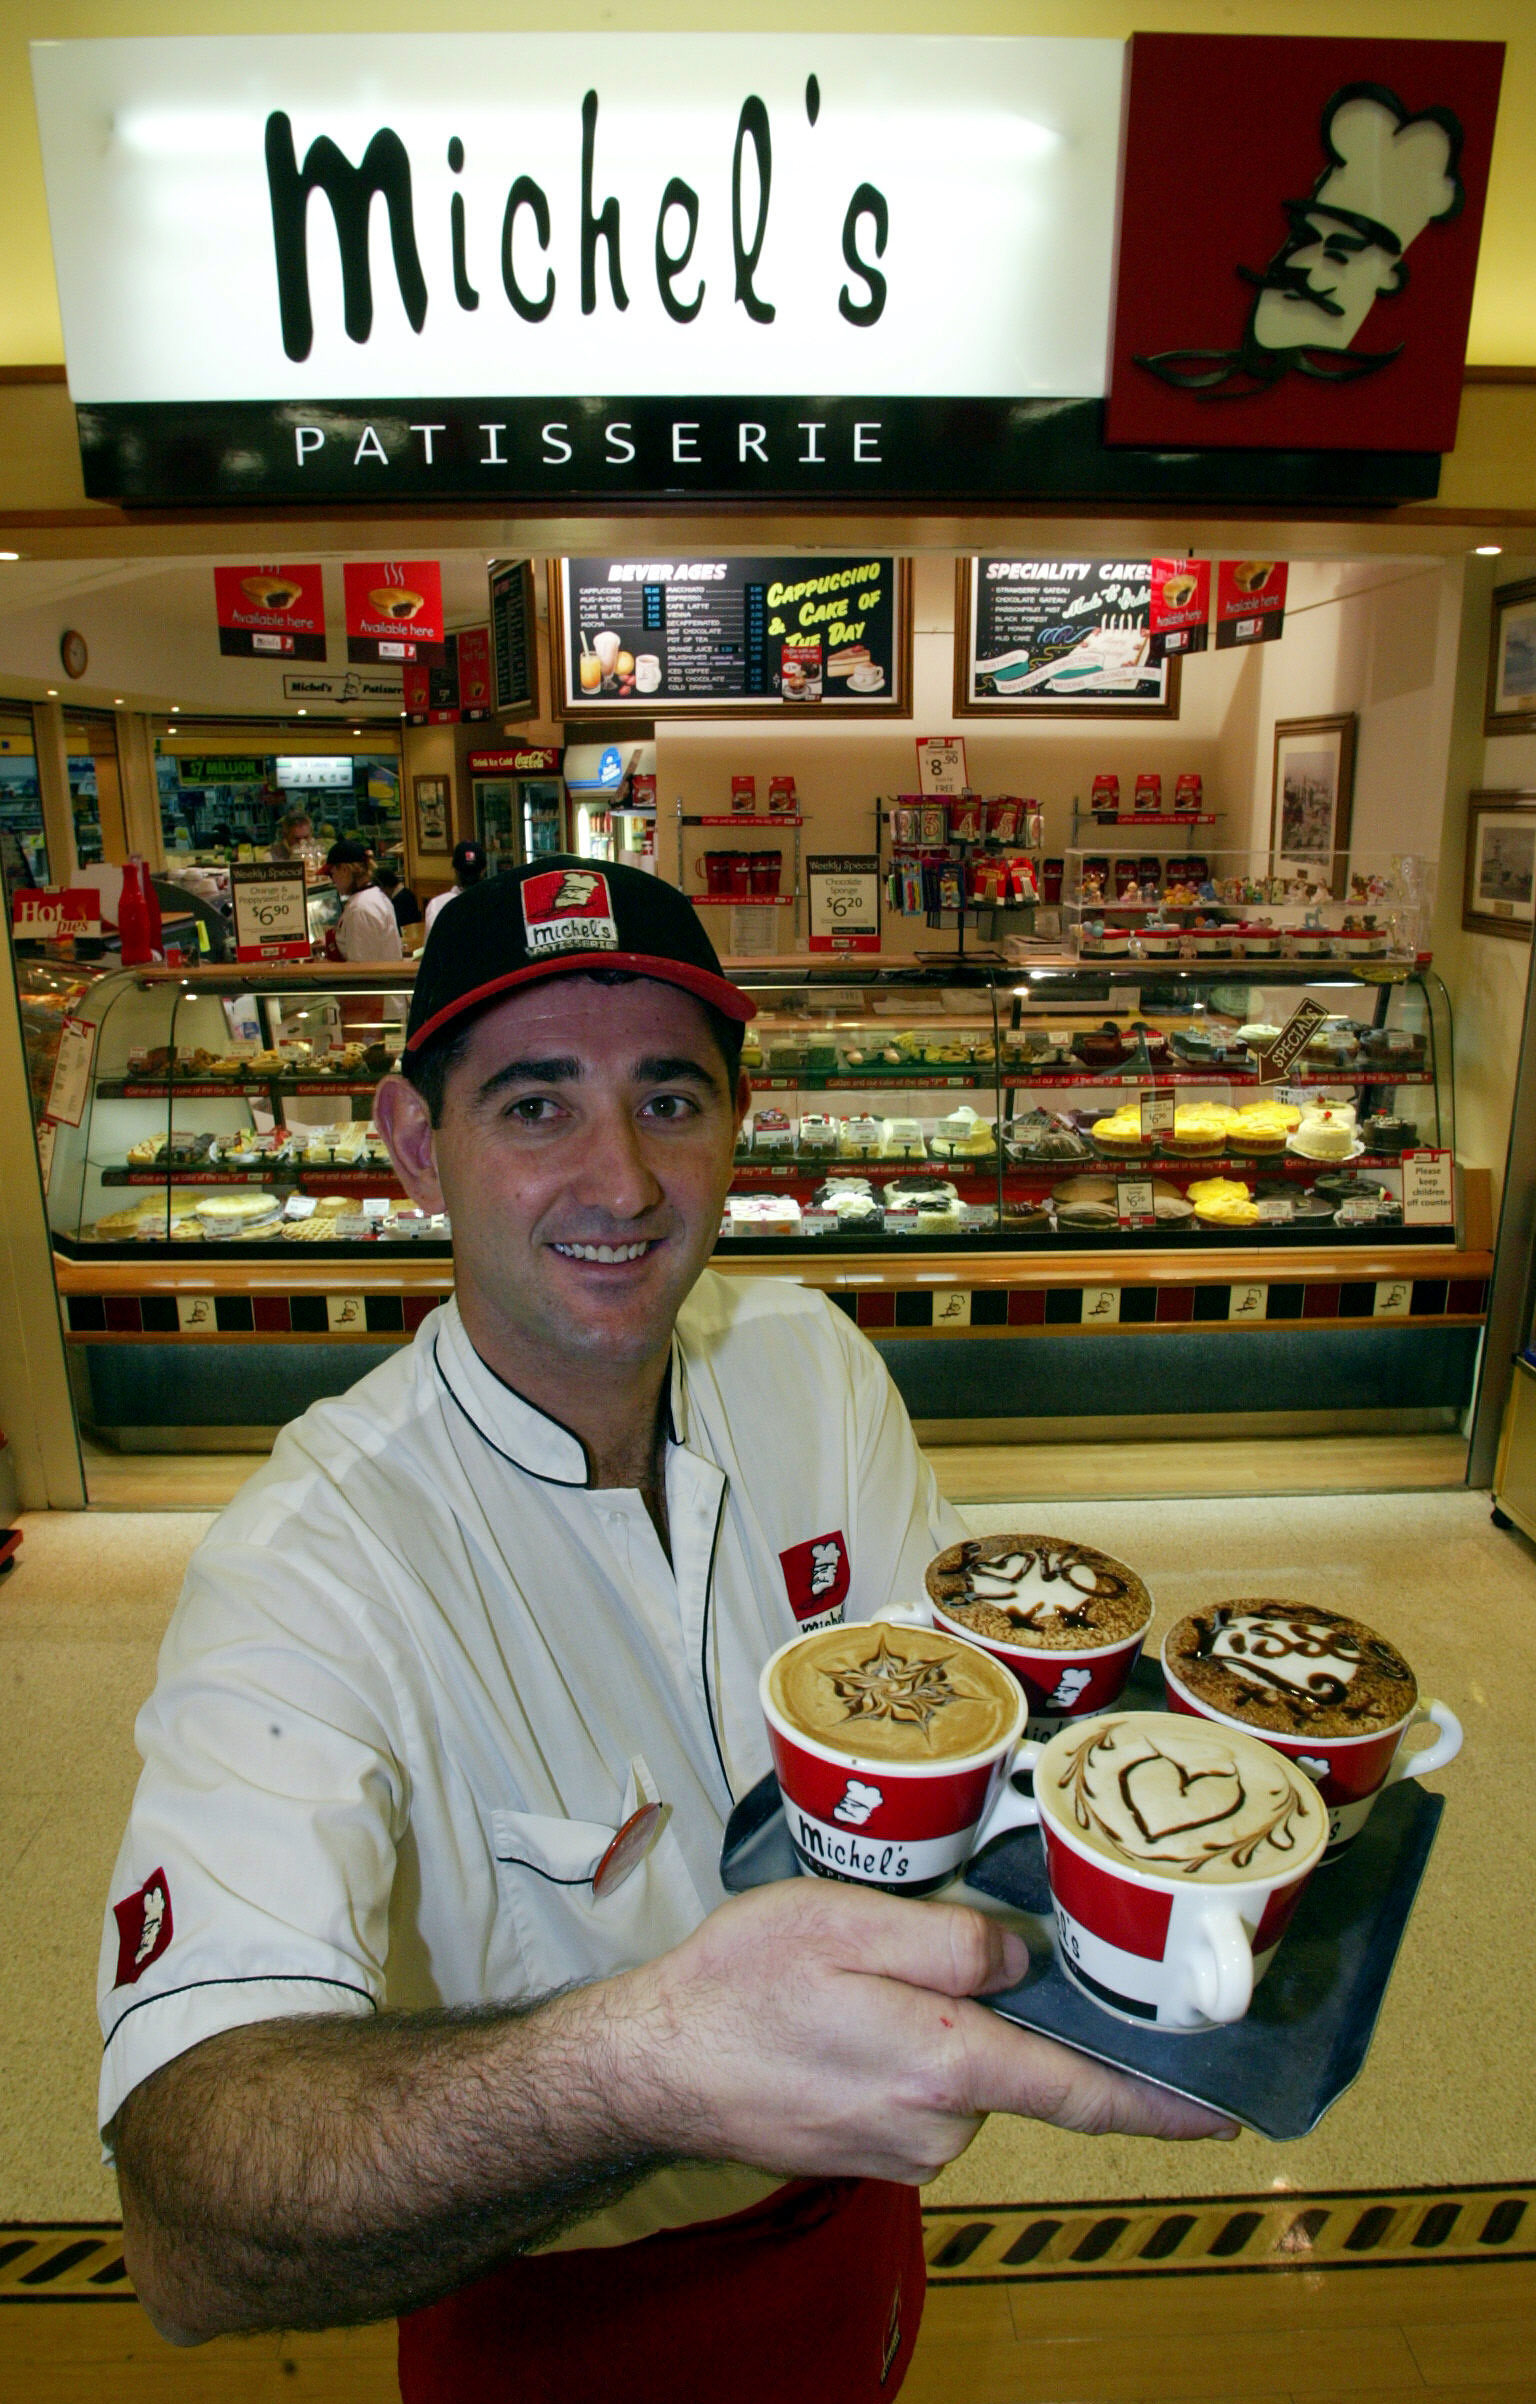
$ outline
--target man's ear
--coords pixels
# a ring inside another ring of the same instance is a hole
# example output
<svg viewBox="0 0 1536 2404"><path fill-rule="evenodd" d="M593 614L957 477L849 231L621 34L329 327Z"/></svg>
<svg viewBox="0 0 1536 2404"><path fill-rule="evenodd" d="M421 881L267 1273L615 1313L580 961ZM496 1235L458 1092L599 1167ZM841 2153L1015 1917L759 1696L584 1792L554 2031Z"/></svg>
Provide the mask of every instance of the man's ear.
<svg viewBox="0 0 1536 2404"><path fill-rule="evenodd" d="M388 1150L395 1171L411 1200L430 1213L442 1213L446 1207L438 1174L435 1152L435 1132L426 1100L405 1077L391 1073L382 1080L374 1098L374 1118Z"/></svg>

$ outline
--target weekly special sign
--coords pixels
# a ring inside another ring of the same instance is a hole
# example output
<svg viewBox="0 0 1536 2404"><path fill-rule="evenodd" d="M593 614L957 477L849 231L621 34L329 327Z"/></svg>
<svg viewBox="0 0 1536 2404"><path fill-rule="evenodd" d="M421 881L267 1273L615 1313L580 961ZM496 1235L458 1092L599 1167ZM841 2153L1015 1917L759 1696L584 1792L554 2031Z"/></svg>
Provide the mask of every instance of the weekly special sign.
<svg viewBox="0 0 1536 2404"><path fill-rule="evenodd" d="M1431 493L1453 432L1502 63L1500 44L1183 36L975 39L819 34L431 34L46 41L31 51L57 275L88 493L137 502L296 503L589 499L1121 497L1387 500Z"/></svg>

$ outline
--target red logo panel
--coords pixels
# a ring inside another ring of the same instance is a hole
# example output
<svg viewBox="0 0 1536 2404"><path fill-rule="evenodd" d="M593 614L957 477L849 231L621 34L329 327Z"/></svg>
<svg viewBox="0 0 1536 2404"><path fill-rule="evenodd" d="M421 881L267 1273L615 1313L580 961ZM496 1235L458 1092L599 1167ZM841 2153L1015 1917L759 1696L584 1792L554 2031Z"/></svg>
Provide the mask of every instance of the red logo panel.
<svg viewBox="0 0 1536 2404"><path fill-rule="evenodd" d="M1049 1821L1042 1821L1052 1893L1068 1914L1092 1934L1121 1950L1155 1962L1163 1960L1173 1902L1171 1892L1140 1887L1089 1861L1061 1841Z"/></svg>
<svg viewBox="0 0 1536 2404"><path fill-rule="evenodd" d="M115 1989L134 1984L163 1955L172 1940L173 1922L169 1883L162 1868L154 1871L139 1890L112 1906L120 1935Z"/></svg>
<svg viewBox="0 0 1536 2404"><path fill-rule="evenodd" d="M850 1588L851 1570L846 1539L838 1529L780 1552L789 1602L798 1622L803 1623L842 1609Z"/></svg>
<svg viewBox="0 0 1536 2404"><path fill-rule="evenodd" d="M1448 451L1453 447L1503 59L1500 43L1140 34L1131 43L1106 436L1111 443L1202 448Z"/></svg>

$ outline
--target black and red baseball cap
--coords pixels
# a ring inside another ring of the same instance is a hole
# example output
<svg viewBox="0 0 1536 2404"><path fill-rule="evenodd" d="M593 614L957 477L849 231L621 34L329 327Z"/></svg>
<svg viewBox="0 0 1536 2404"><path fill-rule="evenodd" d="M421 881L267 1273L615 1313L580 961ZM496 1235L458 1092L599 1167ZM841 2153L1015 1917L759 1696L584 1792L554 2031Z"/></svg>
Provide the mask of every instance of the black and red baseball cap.
<svg viewBox="0 0 1536 2404"><path fill-rule="evenodd" d="M680 890L656 875L624 865L548 854L514 872L494 875L460 892L437 915L419 961L405 1049L410 1056L503 994L552 976L602 969L627 971L676 986L742 1024L756 1016L756 1005L722 973L718 956L695 910Z"/></svg>

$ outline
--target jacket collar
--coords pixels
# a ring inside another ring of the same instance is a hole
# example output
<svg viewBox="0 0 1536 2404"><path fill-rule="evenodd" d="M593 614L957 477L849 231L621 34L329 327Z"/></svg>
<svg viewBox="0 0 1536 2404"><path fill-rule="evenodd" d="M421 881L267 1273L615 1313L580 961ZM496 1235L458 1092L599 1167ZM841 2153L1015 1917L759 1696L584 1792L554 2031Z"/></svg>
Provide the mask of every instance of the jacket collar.
<svg viewBox="0 0 1536 2404"><path fill-rule="evenodd" d="M455 1297L449 1297L432 1340L435 1369L451 1403L490 1448L527 1473L551 1483L584 1489L591 1486L591 1469L584 1444L572 1430L534 1405L492 1370L475 1349L464 1326ZM674 1329L668 1384L669 1434L674 1445L687 1442L686 1381L681 1341Z"/></svg>

